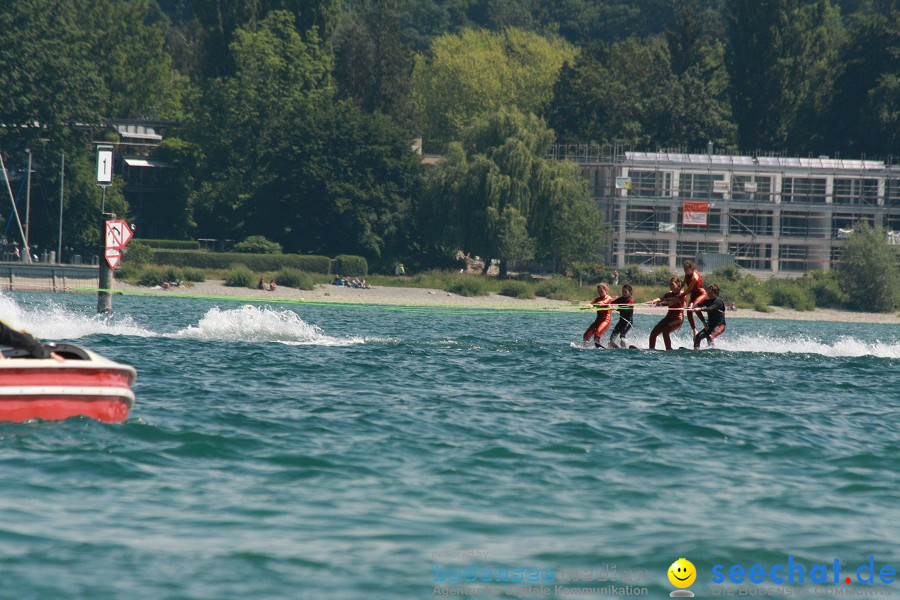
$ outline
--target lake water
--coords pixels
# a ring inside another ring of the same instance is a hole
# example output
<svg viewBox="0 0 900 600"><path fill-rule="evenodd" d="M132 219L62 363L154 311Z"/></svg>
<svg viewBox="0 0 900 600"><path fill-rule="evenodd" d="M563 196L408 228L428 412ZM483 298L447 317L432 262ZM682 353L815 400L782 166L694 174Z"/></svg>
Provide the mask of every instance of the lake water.
<svg viewBox="0 0 900 600"><path fill-rule="evenodd" d="M674 590L667 577L668 566L680 556L691 560L699 574L690 589L703 598L716 594L713 568L752 565L802 564L810 587L813 565L842 564L839 584L828 574L830 594L866 588L856 581L859 565L900 567L900 326L731 319L717 350L661 352L582 350L576 346L592 314L390 309L354 306L253 305L190 299L115 297L112 316L96 316L94 295L0 294L0 315L44 339L73 341L138 369L135 406L126 424L81 420L0 425L2 460L0 527L0 598L197 598L424 598L468 590L472 596L626 598L638 587L657 599ZM642 346L658 316L637 314L637 339ZM576 568L587 581L567 581Z"/></svg>

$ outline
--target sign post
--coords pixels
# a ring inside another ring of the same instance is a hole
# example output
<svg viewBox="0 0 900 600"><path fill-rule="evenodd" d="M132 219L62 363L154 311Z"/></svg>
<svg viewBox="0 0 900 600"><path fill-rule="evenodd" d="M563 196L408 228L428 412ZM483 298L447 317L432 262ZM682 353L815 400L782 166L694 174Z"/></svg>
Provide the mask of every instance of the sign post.
<svg viewBox="0 0 900 600"><path fill-rule="evenodd" d="M101 187L102 198L101 203L101 214L100 253L107 259L100 261L99 267L98 304L98 313L107 313L112 311L112 293L113 279L112 275L114 266L119 263L116 257L112 262L106 254L107 246L107 220L115 218L115 214L105 212L105 190L112 183L113 161L113 145L97 145L97 185Z"/></svg>

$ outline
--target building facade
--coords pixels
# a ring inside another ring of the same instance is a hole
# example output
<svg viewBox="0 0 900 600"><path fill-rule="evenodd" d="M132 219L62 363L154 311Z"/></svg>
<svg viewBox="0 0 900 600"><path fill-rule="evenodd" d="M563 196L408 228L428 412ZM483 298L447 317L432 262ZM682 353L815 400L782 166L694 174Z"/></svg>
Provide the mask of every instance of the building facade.
<svg viewBox="0 0 900 600"><path fill-rule="evenodd" d="M620 268L628 265L667 266L675 272L683 260L701 261L706 257L726 258L739 266L761 276L801 274L813 269L829 270L840 259L843 242L860 221L886 230L889 241L900 244L900 166L887 164L883 161L759 156L619 151L602 152L600 148L581 146L561 146L554 148L554 157L576 161L587 181L591 193L605 213L611 233L608 261Z"/></svg>

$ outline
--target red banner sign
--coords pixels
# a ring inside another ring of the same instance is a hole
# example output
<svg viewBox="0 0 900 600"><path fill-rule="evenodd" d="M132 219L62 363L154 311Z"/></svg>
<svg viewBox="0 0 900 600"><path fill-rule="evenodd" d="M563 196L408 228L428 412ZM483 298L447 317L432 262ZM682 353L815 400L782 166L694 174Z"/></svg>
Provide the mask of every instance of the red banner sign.
<svg viewBox="0 0 900 600"><path fill-rule="evenodd" d="M691 202L687 201L683 203L683 225L706 226L708 225L709 202Z"/></svg>

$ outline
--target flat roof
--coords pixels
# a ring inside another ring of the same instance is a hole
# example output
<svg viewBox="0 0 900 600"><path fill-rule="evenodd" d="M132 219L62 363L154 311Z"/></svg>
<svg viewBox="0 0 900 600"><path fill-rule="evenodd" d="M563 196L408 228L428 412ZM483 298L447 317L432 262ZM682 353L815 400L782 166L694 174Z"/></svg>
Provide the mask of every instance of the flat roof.
<svg viewBox="0 0 900 600"><path fill-rule="evenodd" d="M667 152L635 152L625 151L626 161L658 165L662 163L703 167L721 166L730 168L745 166L749 168L780 169L793 169L850 170L854 171L869 170L882 170L886 169L884 161L843 159L823 157L813 158L757 156L673 153Z"/></svg>

